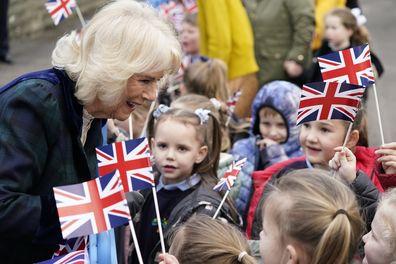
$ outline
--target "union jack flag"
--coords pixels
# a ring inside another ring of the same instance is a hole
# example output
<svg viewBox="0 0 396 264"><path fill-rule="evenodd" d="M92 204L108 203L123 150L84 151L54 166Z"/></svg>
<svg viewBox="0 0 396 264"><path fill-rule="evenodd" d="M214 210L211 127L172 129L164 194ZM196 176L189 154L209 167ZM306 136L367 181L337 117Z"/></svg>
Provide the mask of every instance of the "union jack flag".
<svg viewBox="0 0 396 264"><path fill-rule="evenodd" d="M111 172L118 171L120 176L123 187L125 192L129 192L149 188L155 186L151 163L150 160L150 152L147 139L145 138L138 138L138 139L121 142L117 142L112 144L103 146L96 149L97 161L98 159L99 175L102 176Z"/></svg>
<svg viewBox="0 0 396 264"><path fill-rule="evenodd" d="M339 119L353 122L354 119L358 110L359 104L365 88L355 85L345 83L329 82L316 82L303 85L297 117L297 125L307 122L318 120Z"/></svg>
<svg viewBox="0 0 396 264"><path fill-rule="evenodd" d="M118 173L114 173L92 180L83 183L57 187L53 188L63 237L65 239L97 233L128 223L130 216L129 211Z"/></svg>
<svg viewBox="0 0 396 264"><path fill-rule="evenodd" d="M53 258L60 256L62 256L75 251L82 250L86 250L88 243L88 236L81 236L83 237L72 238L67 240L65 244L60 245L59 250L57 251L53 254Z"/></svg>
<svg viewBox="0 0 396 264"><path fill-rule="evenodd" d="M227 101L226 104L228 108L228 114L230 117L233 113L235 109L237 103L241 94L241 92L240 91L236 91Z"/></svg>
<svg viewBox="0 0 396 264"><path fill-rule="evenodd" d="M234 161L233 161L229 169L225 172L223 176L220 180L217 185L213 187L213 190L218 191L226 190L230 190L233 185L235 181L237 176L244 165L247 159L248 158L244 158L236 162Z"/></svg>
<svg viewBox="0 0 396 264"><path fill-rule="evenodd" d="M318 60L323 80L324 81L344 82L357 85L367 86L375 82L374 75L371 64L371 59L369 45L365 44L360 46L359 46L318 57Z"/></svg>
<svg viewBox="0 0 396 264"><path fill-rule="evenodd" d="M55 25L56 26L64 19L68 17L72 14L74 8L76 8L76 4L75 0L48 0L48 1L45 5L47 10L52 18Z"/></svg>
<svg viewBox="0 0 396 264"><path fill-rule="evenodd" d="M82 250L80 250L78 251L72 252L66 255L54 258L53 259L37 263L35 264L84 264L88 263L88 256L86 256L86 251Z"/></svg>

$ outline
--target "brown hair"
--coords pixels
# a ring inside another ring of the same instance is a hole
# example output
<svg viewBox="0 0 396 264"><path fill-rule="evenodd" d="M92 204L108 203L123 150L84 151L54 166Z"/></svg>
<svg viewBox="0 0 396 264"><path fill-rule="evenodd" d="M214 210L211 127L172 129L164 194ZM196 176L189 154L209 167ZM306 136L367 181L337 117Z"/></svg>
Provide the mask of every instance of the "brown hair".
<svg viewBox="0 0 396 264"><path fill-rule="evenodd" d="M326 16L334 16L339 17L343 26L347 29L353 30L352 31L352 35L350 38L350 42L351 46L355 46L367 43L369 42L369 36L368 31L365 27L361 25L359 26L356 18L348 8L335 8L330 11Z"/></svg>
<svg viewBox="0 0 396 264"><path fill-rule="evenodd" d="M212 185L217 183L217 171L220 157L221 139L221 135L219 123L213 114L209 113L209 120L202 125L199 116L192 111L183 109L173 108L175 109L170 109L166 112L161 114L155 123L153 119L154 124L152 131L152 136L155 138L156 131L159 124L167 120L173 120L193 126L196 130L198 139L202 146L207 146L209 150L208 154L202 162L194 165L192 174L197 173L201 175L202 182L207 185Z"/></svg>
<svg viewBox="0 0 396 264"><path fill-rule="evenodd" d="M186 13L184 17L182 22L187 23L195 27L198 27L197 18L197 13Z"/></svg>
<svg viewBox="0 0 396 264"><path fill-rule="evenodd" d="M215 98L225 103L229 97L229 93L227 77L227 68L226 64L222 61L218 59L210 59L205 62L199 61L195 62L188 66L184 74L183 78L184 84L188 93L191 93L203 95L209 98Z"/></svg>
<svg viewBox="0 0 396 264"><path fill-rule="evenodd" d="M206 215L194 215L174 232L171 238L172 245L170 253L174 255L181 264L199 264L203 263L208 264L236 264L240 263L245 264L255 264L256 262L254 257L250 255L250 248L244 235L236 227L217 219L213 219ZM239 255L244 251L247 253L238 260Z"/></svg>
<svg viewBox="0 0 396 264"><path fill-rule="evenodd" d="M304 169L293 171L282 177L272 189L267 199L263 209L263 213L268 213L273 220L281 234L283 244L296 242L303 249L312 264L331 264L335 263L346 264L350 261L355 253L363 231L363 222L360 216L359 209L354 193L345 185L341 182L331 177L327 171L316 169Z"/></svg>
<svg viewBox="0 0 396 264"><path fill-rule="evenodd" d="M193 111L199 108L210 110L213 114L219 121L221 129L222 136L221 151L227 151L231 146L229 134L228 129L225 124L226 124L227 117L225 113L221 109L217 109L214 105L210 100L210 99L205 96L196 94L188 94L178 98L172 102L171 107L181 108L185 109L189 109Z"/></svg>

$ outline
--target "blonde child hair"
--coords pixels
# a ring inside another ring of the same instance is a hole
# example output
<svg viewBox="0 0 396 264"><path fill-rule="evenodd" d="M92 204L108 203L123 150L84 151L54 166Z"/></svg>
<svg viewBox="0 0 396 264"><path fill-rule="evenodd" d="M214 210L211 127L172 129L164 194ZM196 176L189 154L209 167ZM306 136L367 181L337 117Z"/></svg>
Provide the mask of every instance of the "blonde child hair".
<svg viewBox="0 0 396 264"><path fill-rule="evenodd" d="M223 110L217 108L214 104L211 99L207 98L206 96L195 94L187 94L178 98L170 104L172 108L178 108L189 109L193 111L199 108L210 110L212 114L216 117L220 124L222 137L221 148L222 151L227 151L231 145L228 128L226 126L227 117Z"/></svg>
<svg viewBox="0 0 396 264"><path fill-rule="evenodd" d="M255 258L249 254L251 254L249 246L245 237L236 227L217 219L213 219L206 215L194 215L185 223L177 228L172 235L170 239L171 247L169 252L177 258L180 264L199 264L203 263L208 264L256 264Z"/></svg>
<svg viewBox="0 0 396 264"><path fill-rule="evenodd" d="M365 26L361 25L358 25L357 19L356 18L348 8L335 8L325 15L328 16L334 16L339 17L343 26L347 29L351 30L352 34L350 38L350 42L351 46L357 46L369 42L369 35L368 31Z"/></svg>
<svg viewBox="0 0 396 264"><path fill-rule="evenodd" d="M186 89L188 93L191 93L203 95L209 98L215 98L225 103L229 98L229 93L227 75L227 68L226 64L222 61L218 59L210 59L205 62L197 61L188 66L183 77L183 81Z"/></svg>
<svg viewBox="0 0 396 264"><path fill-rule="evenodd" d="M377 263L384 263L390 261L387 263L396 263L396 193L396 188L392 188L381 194L374 220L372 224L373 229L363 237L363 241L365 242L365 255L366 253L365 262L371 264L373 260L375 264L380 254L382 261ZM374 228L375 228L375 238L372 238ZM374 222L378 224L374 227Z"/></svg>
<svg viewBox="0 0 396 264"><path fill-rule="evenodd" d="M359 212L359 208L354 193L343 183L331 177L328 172L317 169L303 169L290 172L279 180L277 184L273 187L263 208L264 222L269 217L275 224L281 236L281 243L285 246L291 244L297 248L301 248L309 263L316 264L331 264L335 263L346 264L351 260L357 248L363 229L363 223Z"/></svg>

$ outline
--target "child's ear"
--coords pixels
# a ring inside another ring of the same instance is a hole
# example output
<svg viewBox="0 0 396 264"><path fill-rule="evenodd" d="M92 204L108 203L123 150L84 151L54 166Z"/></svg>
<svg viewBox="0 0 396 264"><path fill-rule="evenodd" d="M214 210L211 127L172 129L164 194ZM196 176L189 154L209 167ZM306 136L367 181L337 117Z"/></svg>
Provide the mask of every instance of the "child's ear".
<svg viewBox="0 0 396 264"><path fill-rule="evenodd" d="M286 249L288 257L287 264L296 264L302 262L302 256L299 254L302 254L302 252L298 250L297 249L297 248L290 244L288 245L287 245Z"/></svg>
<svg viewBox="0 0 396 264"><path fill-rule="evenodd" d="M359 140L359 131L355 129L356 130L352 130L349 136L348 140L346 144L346 147L350 149L354 148L357 144Z"/></svg>
<svg viewBox="0 0 396 264"><path fill-rule="evenodd" d="M201 146L195 160L195 164L196 162L197 164L203 161L206 157L208 153L208 147L206 146Z"/></svg>

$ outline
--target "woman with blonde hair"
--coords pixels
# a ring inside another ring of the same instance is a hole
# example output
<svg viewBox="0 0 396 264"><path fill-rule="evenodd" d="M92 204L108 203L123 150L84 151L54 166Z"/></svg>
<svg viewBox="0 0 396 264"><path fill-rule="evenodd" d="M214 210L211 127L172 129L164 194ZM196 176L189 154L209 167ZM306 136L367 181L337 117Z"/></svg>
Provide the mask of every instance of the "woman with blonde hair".
<svg viewBox="0 0 396 264"><path fill-rule="evenodd" d="M363 223L360 216L359 209L354 193L348 186L331 176L325 171L317 169L303 169L294 171L282 177L272 189L263 207L263 228L260 234L260 251L264 264L279 263L342 264L349 264L357 248L363 229Z"/></svg>
<svg viewBox="0 0 396 264"><path fill-rule="evenodd" d="M95 148L102 144L101 127L103 119L112 118L123 120L127 119L133 111L146 102L155 100L158 81L165 75L175 72L180 64L180 45L171 27L150 7L144 4L129 0L120 0L111 2L100 10L83 29L80 38L76 38L75 34L65 35L57 43L52 55L53 69L25 74L0 89L0 212L0 235L3 239L0 243L0 253L3 263L33 263L49 259L63 241L53 193L53 187L84 182L96 177L97 165Z"/></svg>
<svg viewBox="0 0 396 264"><path fill-rule="evenodd" d="M161 264L199 264L203 263L208 264L255 264L256 262L250 251L246 238L236 227L217 219L213 219L206 215L195 215L177 229L176 230L170 240L171 246L168 254L160 255Z"/></svg>

